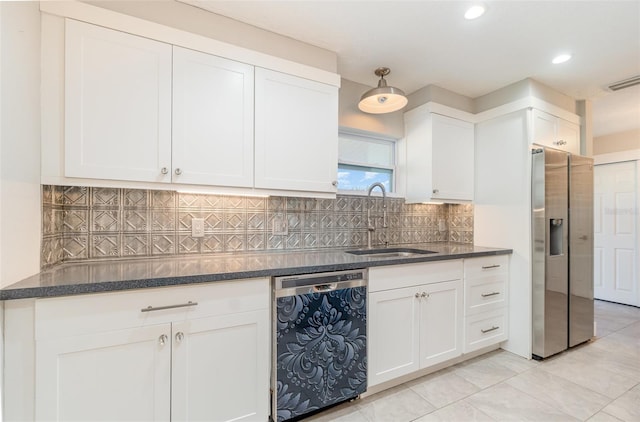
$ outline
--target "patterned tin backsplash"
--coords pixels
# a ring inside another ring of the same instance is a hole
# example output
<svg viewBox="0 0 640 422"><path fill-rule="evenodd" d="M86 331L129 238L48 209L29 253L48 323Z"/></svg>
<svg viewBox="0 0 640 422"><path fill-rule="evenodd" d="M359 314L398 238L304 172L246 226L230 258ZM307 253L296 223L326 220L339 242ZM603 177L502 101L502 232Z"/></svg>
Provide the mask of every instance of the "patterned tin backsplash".
<svg viewBox="0 0 640 422"><path fill-rule="evenodd" d="M45 185L42 189L43 201L42 253L41 264L43 268L63 262L92 259L213 253L223 252L367 246L367 209L371 209L377 227L372 244L380 245L387 241L392 244L441 241L473 243L473 205L445 205L405 204L403 199L387 198L387 228L382 228L383 202L381 197L368 198L363 196L338 195L336 199L207 195L152 190L55 186ZM204 238L191 237L191 218L203 218L205 223ZM274 234L274 222L286 221L287 234ZM445 231L439 231L438 221L445 222Z"/></svg>

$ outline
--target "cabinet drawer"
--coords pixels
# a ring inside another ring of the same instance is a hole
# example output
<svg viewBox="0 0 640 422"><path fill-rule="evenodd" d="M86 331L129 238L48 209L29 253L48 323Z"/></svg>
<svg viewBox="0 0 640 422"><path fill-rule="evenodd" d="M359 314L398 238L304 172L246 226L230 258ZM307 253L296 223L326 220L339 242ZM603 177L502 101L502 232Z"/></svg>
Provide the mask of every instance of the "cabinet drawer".
<svg viewBox="0 0 640 422"><path fill-rule="evenodd" d="M465 315L478 314L476 313L502 308L506 303L506 276L491 276L480 279L470 280L465 281Z"/></svg>
<svg viewBox="0 0 640 422"><path fill-rule="evenodd" d="M484 347L492 345L503 341L507 339L507 318L505 308L500 310L492 311L470 316L465 319L465 342L464 353L468 353Z"/></svg>
<svg viewBox="0 0 640 422"><path fill-rule="evenodd" d="M462 279L463 271L462 260L449 260L445 261L392 266L374 267L369 269L369 291L371 292L415 286L425 284Z"/></svg>
<svg viewBox="0 0 640 422"><path fill-rule="evenodd" d="M508 265L509 255L495 255L493 256L489 256L474 258L464 259L464 275L466 279L484 277L489 275L504 274L508 274Z"/></svg>
<svg viewBox="0 0 640 422"><path fill-rule="evenodd" d="M65 337L173 322L196 318L242 312L268 308L270 299L269 279L263 278L170 287L144 289L107 293L92 294L37 300L35 304L35 336L37 340ZM147 311L149 307L154 310Z"/></svg>

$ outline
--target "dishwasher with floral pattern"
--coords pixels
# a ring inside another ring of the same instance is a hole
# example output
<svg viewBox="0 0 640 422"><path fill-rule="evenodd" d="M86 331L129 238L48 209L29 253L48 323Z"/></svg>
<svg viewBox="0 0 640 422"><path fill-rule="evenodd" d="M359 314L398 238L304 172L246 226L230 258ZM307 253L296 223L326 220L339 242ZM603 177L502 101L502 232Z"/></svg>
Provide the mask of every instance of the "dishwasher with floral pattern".
<svg viewBox="0 0 640 422"><path fill-rule="evenodd" d="M366 327L367 292L367 269L353 270L280 277L273 277L274 308L273 313L273 326L274 334L272 374L272 420L280 422L299 419L328 407L357 397L367 390L367 350Z"/></svg>

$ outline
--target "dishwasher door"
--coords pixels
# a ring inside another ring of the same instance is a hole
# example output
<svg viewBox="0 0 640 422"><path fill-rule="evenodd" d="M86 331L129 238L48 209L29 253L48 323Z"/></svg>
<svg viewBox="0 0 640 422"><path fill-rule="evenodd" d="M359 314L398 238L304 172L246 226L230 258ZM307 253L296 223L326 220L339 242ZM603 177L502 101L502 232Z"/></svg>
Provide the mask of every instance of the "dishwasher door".
<svg viewBox="0 0 640 422"><path fill-rule="evenodd" d="M366 336L367 292L367 269L273 278L274 296L273 323L274 334L272 376L272 420L285 421L302 417L326 407L354 398L365 392L367 387L367 341Z"/></svg>

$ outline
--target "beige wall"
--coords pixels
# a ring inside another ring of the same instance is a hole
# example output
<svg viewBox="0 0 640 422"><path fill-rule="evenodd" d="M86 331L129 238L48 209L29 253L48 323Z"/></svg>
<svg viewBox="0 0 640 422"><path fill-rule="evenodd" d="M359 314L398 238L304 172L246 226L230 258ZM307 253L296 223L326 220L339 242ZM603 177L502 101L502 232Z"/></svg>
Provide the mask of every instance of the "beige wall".
<svg viewBox="0 0 640 422"><path fill-rule="evenodd" d="M448 106L453 108L471 113L474 113L474 100L470 98L445 89L435 85L428 85L410 94L408 97L408 104L404 111L408 111L428 102L433 102Z"/></svg>
<svg viewBox="0 0 640 422"><path fill-rule="evenodd" d="M287 37L235 20L203 10L199 8L172 0L143 1L133 0L123 1L119 0L85 1L90 4L157 23L194 33L242 47L336 73L337 73L337 54L333 52Z"/></svg>
<svg viewBox="0 0 640 422"><path fill-rule="evenodd" d="M640 129L637 129L598 137L593 139L593 155L597 155L625 151L640 149Z"/></svg>
<svg viewBox="0 0 640 422"><path fill-rule="evenodd" d="M0 197L0 288L39 272L41 215L40 206L40 18L38 2L0 2Z"/></svg>
<svg viewBox="0 0 640 422"><path fill-rule="evenodd" d="M401 139L404 135L404 129L403 110L391 113L378 115L365 113L358 109L358 103L362 94L372 87L347 80L342 79L339 94L339 125L341 128L354 129L357 131L362 131L371 132L395 139Z"/></svg>

